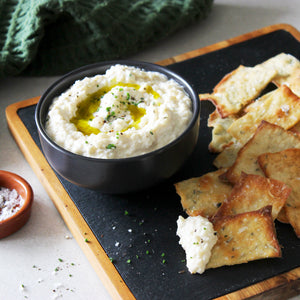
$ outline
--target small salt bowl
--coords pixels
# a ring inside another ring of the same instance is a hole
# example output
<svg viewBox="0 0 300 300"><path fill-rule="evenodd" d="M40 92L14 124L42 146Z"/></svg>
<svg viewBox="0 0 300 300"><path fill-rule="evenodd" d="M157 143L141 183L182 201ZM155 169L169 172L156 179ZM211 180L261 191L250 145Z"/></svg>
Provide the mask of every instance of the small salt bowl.
<svg viewBox="0 0 300 300"><path fill-rule="evenodd" d="M16 201L21 200L15 197L19 195L22 199L21 203L22 205L12 214L7 213L7 210L5 216L1 217L0 222L0 238L6 237L17 231L26 224L30 216L33 199L33 192L31 187L27 181L23 178L18 175L4 170L0 170L0 187L2 191L0 195L2 195L1 200L3 195L9 193L12 199L5 199L8 201ZM1 207L5 204L0 202L0 215L2 211L4 215L4 207Z"/></svg>

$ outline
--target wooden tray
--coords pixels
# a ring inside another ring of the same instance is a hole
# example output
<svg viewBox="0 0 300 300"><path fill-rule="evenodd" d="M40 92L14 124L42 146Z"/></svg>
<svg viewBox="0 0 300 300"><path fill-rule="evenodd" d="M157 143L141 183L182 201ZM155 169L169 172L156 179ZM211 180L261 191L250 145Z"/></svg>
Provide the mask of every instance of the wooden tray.
<svg viewBox="0 0 300 300"><path fill-rule="evenodd" d="M208 104L202 104L200 137L197 149L184 168L169 181L148 191L128 196L110 196L76 187L58 176L51 168L42 154L34 121L34 110L39 97L9 105L6 110L7 121L12 134L25 157L43 185L75 238L109 292L114 299L239 299L279 299L291 297L300 293L300 258L299 253L300 241L296 238L288 224L276 224L279 240L283 245L283 259L257 261L237 266L209 270L202 275L191 275L186 270L183 251L179 245L176 235L176 220L179 214L183 215L179 199L173 187L174 182L194 176L199 176L212 169L213 156L206 149L212 135L206 125L206 120L213 107ZM300 59L300 33L290 25L277 24L229 40L158 62L176 71L192 83L199 92L209 92L221 77L240 64L254 65L280 52L289 52ZM161 256L164 255L165 264ZM127 231L132 228L132 233ZM131 263L126 263L129 258Z"/></svg>

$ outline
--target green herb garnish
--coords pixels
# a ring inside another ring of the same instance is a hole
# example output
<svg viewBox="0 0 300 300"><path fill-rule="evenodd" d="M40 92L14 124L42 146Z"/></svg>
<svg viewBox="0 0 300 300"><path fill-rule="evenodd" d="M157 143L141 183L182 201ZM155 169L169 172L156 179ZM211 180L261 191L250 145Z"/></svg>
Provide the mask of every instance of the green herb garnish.
<svg viewBox="0 0 300 300"><path fill-rule="evenodd" d="M116 147L116 145L112 144L108 144L106 147L106 149L115 149Z"/></svg>

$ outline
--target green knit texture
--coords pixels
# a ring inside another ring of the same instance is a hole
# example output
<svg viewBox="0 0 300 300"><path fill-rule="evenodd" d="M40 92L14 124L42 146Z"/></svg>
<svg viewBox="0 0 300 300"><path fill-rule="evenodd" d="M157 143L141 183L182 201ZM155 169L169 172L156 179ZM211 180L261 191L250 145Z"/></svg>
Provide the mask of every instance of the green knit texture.
<svg viewBox="0 0 300 300"><path fill-rule="evenodd" d="M214 0L74 0L0 0L0 76L33 75L58 75L87 64L106 60L119 59L134 54L150 45L155 43L187 25L205 18L211 9Z"/></svg>

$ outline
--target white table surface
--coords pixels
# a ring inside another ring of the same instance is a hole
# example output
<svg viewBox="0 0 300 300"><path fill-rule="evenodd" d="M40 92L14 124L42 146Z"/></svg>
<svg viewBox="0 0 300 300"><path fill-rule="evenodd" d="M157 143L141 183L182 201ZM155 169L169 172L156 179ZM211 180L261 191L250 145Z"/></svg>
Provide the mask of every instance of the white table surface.
<svg viewBox="0 0 300 300"><path fill-rule="evenodd" d="M8 130L5 118L5 109L9 104L40 95L57 77L25 78L0 78L0 169L17 173L26 179L32 186L35 196L31 219L20 231L0 241L0 299L10 300L21 299L93 299L110 300L110 296L75 240L70 233L46 192L22 154ZM157 44L135 55L131 58L152 62L158 61L252 31L272 24L285 23L289 24L300 30L300 0L271 0L267 1L259 0L216 0L211 13L206 20L189 26Z"/></svg>

